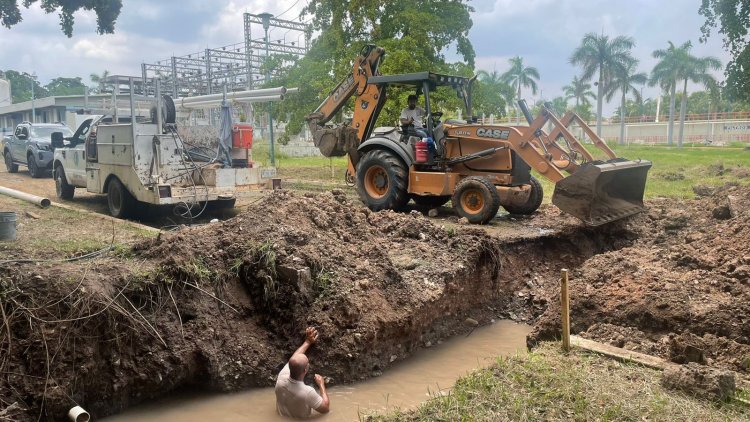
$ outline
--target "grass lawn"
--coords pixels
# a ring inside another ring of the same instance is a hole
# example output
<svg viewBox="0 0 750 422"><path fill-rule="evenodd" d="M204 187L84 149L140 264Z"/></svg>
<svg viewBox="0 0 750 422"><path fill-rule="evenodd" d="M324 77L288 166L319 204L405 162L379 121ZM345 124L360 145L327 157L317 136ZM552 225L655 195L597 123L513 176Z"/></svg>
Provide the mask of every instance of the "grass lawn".
<svg viewBox="0 0 750 422"><path fill-rule="evenodd" d="M653 166L649 173L645 197L671 197L690 198L694 196L691 186L698 185L720 186L728 182L750 183L750 152L740 147L710 147L686 146L682 148L659 146L612 146L618 156L633 160L641 159L652 161ZM277 165L279 174L282 178L295 180L290 186L297 182L304 191L311 182L324 182L325 188L343 184L347 162L345 157L328 158L322 157L288 157L277 153ZM536 175L542 182L546 193L544 201L549 202L554 188L553 184ZM268 164L267 150L254 151L254 156L257 161Z"/></svg>
<svg viewBox="0 0 750 422"><path fill-rule="evenodd" d="M664 389L660 384L660 372L636 365L622 363L578 350L566 355L561 352L558 343L546 343L527 355L499 359L491 367L476 371L460 379L448 394L434 397L412 411L395 411L388 414L365 417L365 420L386 422L405 421L611 421L704 421L749 420L750 408L728 403L717 404L692 398L680 393Z"/></svg>

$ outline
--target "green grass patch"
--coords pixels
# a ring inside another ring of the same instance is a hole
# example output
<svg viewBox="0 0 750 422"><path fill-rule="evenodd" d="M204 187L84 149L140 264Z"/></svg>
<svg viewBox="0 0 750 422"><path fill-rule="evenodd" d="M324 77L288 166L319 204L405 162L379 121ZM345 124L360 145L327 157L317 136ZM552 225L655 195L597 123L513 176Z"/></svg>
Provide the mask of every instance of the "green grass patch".
<svg viewBox="0 0 750 422"><path fill-rule="evenodd" d="M720 186L730 182L745 184L750 183L750 152L743 148L725 147L707 147L688 144L682 148L662 146L629 146L609 145L619 157L635 160L641 159L651 161L653 165L648 177L645 195L648 198L661 197L694 198L692 186L699 185ZM346 157L338 157L331 159L323 157L283 157L277 160L279 175L284 178L294 180L285 184L289 188L299 190L323 191L342 186L347 165ZM536 173L536 177L541 181L545 191L545 202L549 202L555 185ZM596 150L595 156L602 159L603 155ZM331 182L322 184L318 182ZM588 146L593 151L593 146Z"/></svg>
<svg viewBox="0 0 750 422"><path fill-rule="evenodd" d="M498 359L492 367L474 372L460 379L448 394L437 395L411 412L398 410L386 415L376 415L367 420L387 422L404 421L631 421L653 420L664 421L698 420L703 421L745 420L750 416L750 409L731 403L715 404L691 398L679 393L666 390L660 385L660 372L639 366L626 364L578 351L565 355L559 351L559 343L549 343L526 355Z"/></svg>

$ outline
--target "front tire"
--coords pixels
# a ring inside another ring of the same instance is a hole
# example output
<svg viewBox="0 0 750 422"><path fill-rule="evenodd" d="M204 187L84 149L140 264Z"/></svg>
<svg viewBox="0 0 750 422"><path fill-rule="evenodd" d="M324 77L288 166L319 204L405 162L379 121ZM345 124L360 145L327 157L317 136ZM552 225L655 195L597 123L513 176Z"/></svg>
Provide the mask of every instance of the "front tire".
<svg viewBox="0 0 750 422"><path fill-rule="evenodd" d="M480 177L467 177L459 182L456 187L452 198L452 202L454 209L459 216L466 218L471 224L485 224L497 215L500 205L500 199L495 187L488 179Z"/></svg>
<svg viewBox="0 0 750 422"><path fill-rule="evenodd" d="M67 182L63 167L57 166L54 171L57 197L63 199L68 200L72 199L74 195L75 187L71 185Z"/></svg>
<svg viewBox="0 0 750 422"><path fill-rule="evenodd" d="M108 188L108 205L110 213L113 217L121 219L127 218L132 212L135 206L136 200L119 179L113 178L110 182Z"/></svg>
<svg viewBox="0 0 750 422"><path fill-rule="evenodd" d="M27 158L27 163L29 175L33 178L39 178L43 177L44 173L43 169L39 168L34 155L30 153Z"/></svg>
<svg viewBox="0 0 750 422"><path fill-rule="evenodd" d="M531 190L529 197L525 203L521 205L503 205L503 208L511 214L522 215L529 215L534 213L542 204L544 194L542 185L533 175L530 180Z"/></svg>
<svg viewBox="0 0 750 422"><path fill-rule="evenodd" d="M405 164L391 152L386 150L376 149L364 154L357 168L357 190L362 201L373 211L390 210L403 210L409 201L408 188L408 170Z"/></svg>
<svg viewBox="0 0 750 422"><path fill-rule="evenodd" d="M6 167L8 173L17 173L18 171L18 165L14 163L11 154L9 150L5 150L4 153L4 159Z"/></svg>

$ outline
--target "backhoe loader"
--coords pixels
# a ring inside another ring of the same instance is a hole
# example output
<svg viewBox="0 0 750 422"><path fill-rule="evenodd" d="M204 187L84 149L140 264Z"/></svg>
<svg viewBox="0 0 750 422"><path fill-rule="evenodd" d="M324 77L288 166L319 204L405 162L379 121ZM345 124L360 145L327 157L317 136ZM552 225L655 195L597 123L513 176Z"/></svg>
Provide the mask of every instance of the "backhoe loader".
<svg viewBox="0 0 750 422"><path fill-rule="evenodd" d="M403 210L411 199L419 206L438 207L451 201L456 213L472 223L485 224L495 217L501 205L510 214L533 214L543 201L542 184L530 174L532 169L556 184L551 203L593 227L638 213L644 209L643 198L647 174L651 166L649 161L630 161L618 157L577 114L569 112L560 119L547 103L534 119L523 100L519 104L529 126L490 125L477 123L477 119L441 121L442 113L432 110L430 96L438 87L451 87L463 101L466 116L471 116L473 79L427 72L383 76L378 70L386 50L367 44L354 62L353 69L307 119L315 144L326 157L348 155L347 180L354 183L363 202L372 210ZM385 100L389 86L410 89L424 98L426 117L424 128L418 131L410 127L374 127ZM573 122L580 126L596 147L608 157L598 161L568 129ZM352 96L356 96L351 124L324 127Z"/></svg>

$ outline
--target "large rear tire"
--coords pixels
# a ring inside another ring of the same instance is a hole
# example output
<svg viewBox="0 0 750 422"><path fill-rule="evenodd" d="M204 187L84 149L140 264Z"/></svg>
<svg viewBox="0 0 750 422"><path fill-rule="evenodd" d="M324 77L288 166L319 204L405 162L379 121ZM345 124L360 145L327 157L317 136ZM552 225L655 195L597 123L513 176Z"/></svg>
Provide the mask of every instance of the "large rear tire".
<svg viewBox="0 0 750 422"><path fill-rule="evenodd" d="M74 197L75 187L69 184L68 184L63 168L60 166L56 166L54 172L55 183L56 187L56 191L57 197L62 199L69 200Z"/></svg>
<svg viewBox="0 0 750 422"><path fill-rule="evenodd" d="M136 202L136 200L119 179L114 178L109 182L108 191L108 205L110 213L113 217L123 219L131 215L134 209Z"/></svg>
<svg viewBox="0 0 750 422"><path fill-rule="evenodd" d="M357 190L362 201L373 211L378 211L387 209L394 210L403 210L409 201L408 188L408 170L405 164L391 152L386 150L377 149L365 153L357 166Z"/></svg>
<svg viewBox="0 0 750 422"><path fill-rule="evenodd" d="M18 165L14 163L11 155L10 151L6 149L4 152L4 160L8 173L17 173L18 171Z"/></svg>
<svg viewBox="0 0 750 422"><path fill-rule="evenodd" d="M466 218L471 224L485 224L497 215L500 205L500 199L495 187L488 179L480 177L469 177L460 181L456 187L452 199L453 207L457 214Z"/></svg>
<svg viewBox="0 0 750 422"><path fill-rule="evenodd" d="M531 190L529 197L525 203L521 205L503 205L503 208L511 214L522 215L529 215L534 213L539 208L542 203L544 194L542 185L533 175L530 180Z"/></svg>

